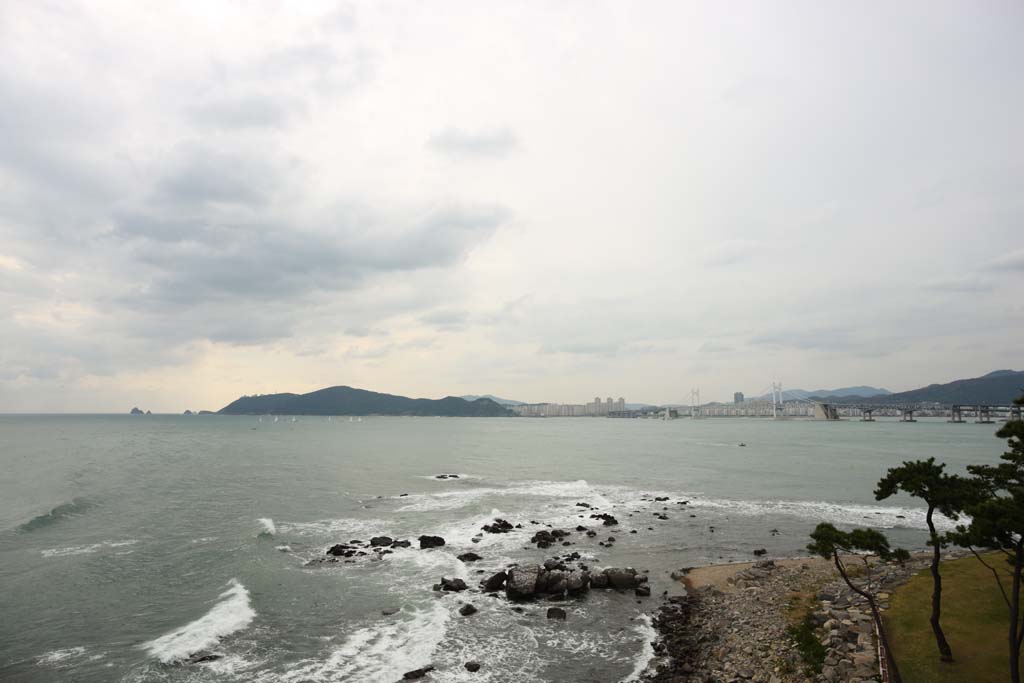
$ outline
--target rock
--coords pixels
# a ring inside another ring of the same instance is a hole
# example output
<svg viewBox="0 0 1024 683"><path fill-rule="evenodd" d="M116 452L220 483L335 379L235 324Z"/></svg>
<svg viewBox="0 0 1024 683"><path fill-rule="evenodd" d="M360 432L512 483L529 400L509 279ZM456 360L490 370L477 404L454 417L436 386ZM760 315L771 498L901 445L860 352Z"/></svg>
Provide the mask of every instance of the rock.
<svg viewBox="0 0 1024 683"><path fill-rule="evenodd" d="M469 661L464 664L465 669L470 672L477 672L481 667L481 663L474 661Z"/></svg>
<svg viewBox="0 0 1024 683"><path fill-rule="evenodd" d="M460 592L468 588L464 580L460 578L449 579L449 578L442 577L441 582L435 586L435 590L439 588L440 590L448 592Z"/></svg>
<svg viewBox="0 0 1024 683"><path fill-rule="evenodd" d="M496 534L503 533L507 533L514 529L513 525L504 519L496 518L493 524L483 525L482 530L488 533L492 533Z"/></svg>
<svg viewBox="0 0 1024 683"><path fill-rule="evenodd" d="M371 538L370 545L376 547L386 546L390 546L394 543L394 539L390 537L384 536L380 536Z"/></svg>
<svg viewBox="0 0 1024 683"><path fill-rule="evenodd" d="M438 474L433 478L442 480L447 479L460 479L459 475L455 474Z"/></svg>
<svg viewBox="0 0 1024 683"><path fill-rule="evenodd" d="M478 611L476 607L469 603L465 603L459 610L460 615L465 616L469 616L476 613Z"/></svg>
<svg viewBox="0 0 1024 683"><path fill-rule="evenodd" d="M638 575L635 569L631 568L607 568L602 573L608 577L608 583L611 588L620 589L626 589L635 588L642 583L646 583L647 577L642 575Z"/></svg>
<svg viewBox="0 0 1024 683"><path fill-rule="evenodd" d="M434 666L427 666L422 668L407 672L403 675L403 679L408 680L419 679L424 677L430 672L434 670Z"/></svg>
<svg viewBox="0 0 1024 683"><path fill-rule="evenodd" d="M547 619L553 619L564 620L567 618L567 614L565 610L561 608L557 607L550 607L547 611Z"/></svg>
<svg viewBox="0 0 1024 683"><path fill-rule="evenodd" d="M408 540L394 540L391 545L392 548L406 548L411 547L411 542Z"/></svg>
<svg viewBox="0 0 1024 683"><path fill-rule="evenodd" d="M191 664L195 664L216 661L222 658L224 655L204 651L200 651L191 655L187 660L187 663Z"/></svg>
<svg viewBox="0 0 1024 683"><path fill-rule="evenodd" d="M599 519L603 520L603 525L608 526L617 525L618 521L615 517L607 513L601 513L597 514L591 514L590 517L595 519Z"/></svg>
<svg viewBox="0 0 1024 683"><path fill-rule="evenodd" d="M752 553L756 556L762 556L766 554L767 550L763 548L759 549L755 549Z"/></svg>
<svg viewBox="0 0 1024 683"><path fill-rule="evenodd" d="M444 546L445 544L445 539L441 537L437 536L424 535L419 537L420 549L426 549Z"/></svg>
<svg viewBox="0 0 1024 683"><path fill-rule="evenodd" d="M482 584L482 589L486 592L495 592L501 590L505 583L507 578L506 572L501 571L486 579Z"/></svg>
<svg viewBox="0 0 1024 683"><path fill-rule="evenodd" d="M131 415L142 415L145 413L137 407L133 407L130 412Z"/></svg>
<svg viewBox="0 0 1024 683"><path fill-rule="evenodd" d="M457 559L465 563L474 562L484 559L479 555L473 552L467 552L457 556Z"/></svg>
<svg viewBox="0 0 1024 683"><path fill-rule="evenodd" d="M508 570L505 588L507 597L514 600L518 600L530 598L535 594L537 582L542 568L535 564L531 564L512 568Z"/></svg>
<svg viewBox="0 0 1024 683"><path fill-rule="evenodd" d="M649 597L651 593L651 588L647 585L640 585L635 588L635 595L639 597Z"/></svg>

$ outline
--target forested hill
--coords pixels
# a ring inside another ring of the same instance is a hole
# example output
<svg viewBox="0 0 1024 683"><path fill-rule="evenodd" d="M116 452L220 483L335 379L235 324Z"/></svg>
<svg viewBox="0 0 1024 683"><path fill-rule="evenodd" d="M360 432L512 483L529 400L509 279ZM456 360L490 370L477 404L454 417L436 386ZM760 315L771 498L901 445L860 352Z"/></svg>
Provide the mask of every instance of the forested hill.
<svg viewBox="0 0 1024 683"><path fill-rule="evenodd" d="M1024 393L1024 371L998 370L976 378L958 380L943 384L933 384L919 389L865 398L850 397L832 401L842 403L853 403L864 402L893 404L931 402L946 404L973 404L1006 405Z"/></svg>
<svg viewBox="0 0 1024 683"><path fill-rule="evenodd" d="M490 417L512 415L511 411L489 399L482 398L472 401L451 396L441 399L417 399L375 392L344 386L336 386L304 394L285 393L242 397L221 409L218 413L229 415L372 415Z"/></svg>

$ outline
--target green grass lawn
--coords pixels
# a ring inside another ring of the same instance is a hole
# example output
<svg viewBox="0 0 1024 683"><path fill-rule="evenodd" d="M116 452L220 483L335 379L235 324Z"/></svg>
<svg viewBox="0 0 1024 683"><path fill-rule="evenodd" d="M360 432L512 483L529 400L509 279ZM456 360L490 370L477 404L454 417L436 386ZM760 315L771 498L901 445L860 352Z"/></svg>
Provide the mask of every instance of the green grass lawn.
<svg viewBox="0 0 1024 683"><path fill-rule="evenodd" d="M972 556L943 563L941 569L943 584L941 624L954 654L955 662L947 665L939 661L938 652L928 620L930 613L932 582L930 572L926 569L897 590L890 601L891 607L883 616L899 669L906 683L1003 683L1008 680L1008 612L991 572ZM999 556L985 559L998 570L1006 566ZM1009 592L1009 584L1004 578L1004 585Z"/></svg>

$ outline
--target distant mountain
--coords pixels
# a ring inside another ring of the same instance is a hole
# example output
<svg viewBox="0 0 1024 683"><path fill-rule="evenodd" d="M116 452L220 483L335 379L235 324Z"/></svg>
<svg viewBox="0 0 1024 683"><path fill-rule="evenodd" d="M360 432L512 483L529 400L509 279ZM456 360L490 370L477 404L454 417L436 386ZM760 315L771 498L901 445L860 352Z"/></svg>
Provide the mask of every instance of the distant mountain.
<svg viewBox="0 0 1024 683"><path fill-rule="evenodd" d="M868 397L871 402L896 404L905 403L933 402L947 404L973 404L1006 405L1024 393L1024 371L998 370L977 378L963 379L943 384L933 384L918 389L884 395ZM858 402L853 398L844 398L840 402Z"/></svg>
<svg viewBox="0 0 1024 683"><path fill-rule="evenodd" d="M482 398L491 400L500 405L505 406L514 406L525 405L524 402L500 398L493 395L488 394L486 395L466 395L459 397L464 400L469 401L475 401Z"/></svg>
<svg viewBox="0 0 1024 683"><path fill-rule="evenodd" d="M511 415L511 411L486 397L471 401L451 396L441 399L417 399L375 392L344 386L336 386L304 394L285 393L255 396L243 396L217 412L228 415L259 415L266 414L289 415L393 415L482 417Z"/></svg>
<svg viewBox="0 0 1024 683"><path fill-rule="evenodd" d="M833 389L821 389L812 391L799 389L783 390L783 400L791 400L806 399L811 397L824 398L849 397L865 397L892 394L888 389L867 386L855 386ZM771 400L771 393L758 397L754 400Z"/></svg>

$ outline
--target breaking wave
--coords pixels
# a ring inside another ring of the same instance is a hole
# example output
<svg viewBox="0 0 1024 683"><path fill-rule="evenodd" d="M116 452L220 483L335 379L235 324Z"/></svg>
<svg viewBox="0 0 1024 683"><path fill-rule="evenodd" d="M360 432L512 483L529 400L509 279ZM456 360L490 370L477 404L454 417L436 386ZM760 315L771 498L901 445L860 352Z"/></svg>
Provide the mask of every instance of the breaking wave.
<svg viewBox="0 0 1024 683"><path fill-rule="evenodd" d="M203 616L180 629L143 644L144 648L155 658L164 664L168 664L181 661L193 654L216 645L221 639L231 634L244 629L252 622L256 615L252 607L248 590L235 579L231 579L227 588L218 598L219 602Z"/></svg>
<svg viewBox="0 0 1024 683"><path fill-rule="evenodd" d="M258 536L274 536L277 532L274 522L271 518L259 518L257 521L259 522L262 528Z"/></svg>
<svg viewBox="0 0 1024 683"><path fill-rule="evenodd" d="M357 630L348 636L342 645L330 653L324 660L304 662L276 679L285 682L308 682L359 681L363 683L391 683L402 678L404 673L429 663L435 650L444 638L450 616L448 609L440 602L436 602L428 609L414 612L410 619L367 626Z"/></svg>

